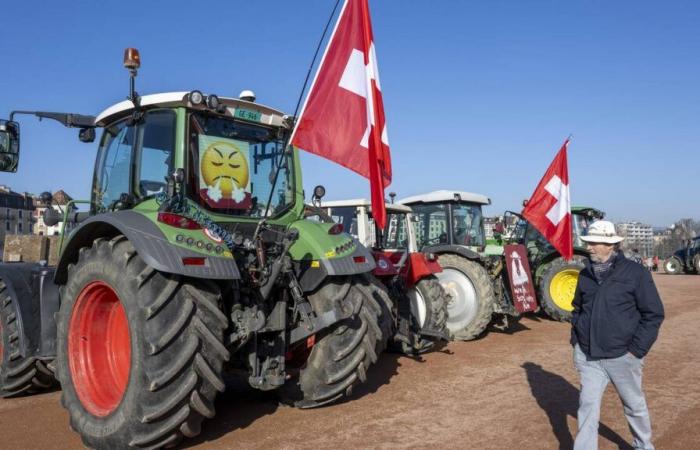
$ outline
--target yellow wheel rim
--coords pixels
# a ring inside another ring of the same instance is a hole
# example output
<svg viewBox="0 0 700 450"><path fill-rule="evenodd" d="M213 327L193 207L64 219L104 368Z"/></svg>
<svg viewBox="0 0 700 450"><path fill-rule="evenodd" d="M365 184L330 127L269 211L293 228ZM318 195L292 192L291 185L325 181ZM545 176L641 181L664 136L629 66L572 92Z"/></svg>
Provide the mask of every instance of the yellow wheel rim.
<svg viewBox="0 0 700 450"><path fill-rule="evenodd" d="M572 304L580 270L574 269L566 269L557 273L552 279L549 287L550 295L557 307L561 309L569 312L573 311L573 306Z"/></svg>

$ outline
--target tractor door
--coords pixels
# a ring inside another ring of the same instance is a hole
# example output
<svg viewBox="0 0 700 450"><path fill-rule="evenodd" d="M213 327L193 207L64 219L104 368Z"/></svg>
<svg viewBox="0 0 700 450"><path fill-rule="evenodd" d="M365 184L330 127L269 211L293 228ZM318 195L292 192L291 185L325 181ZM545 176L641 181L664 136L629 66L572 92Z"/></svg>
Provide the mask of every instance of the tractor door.
<svg viewBox="0 0 700 450"><path fill-rule="evenodd" d="M165 190L166 186L166 178L173 170L173 163L175 148L175 135L176 113L172 110L154 110L146 113L142 122L135 124L130 119L124 119L105 128L97 156L92 189L91 208L93 214L128 208Z"/></svg>

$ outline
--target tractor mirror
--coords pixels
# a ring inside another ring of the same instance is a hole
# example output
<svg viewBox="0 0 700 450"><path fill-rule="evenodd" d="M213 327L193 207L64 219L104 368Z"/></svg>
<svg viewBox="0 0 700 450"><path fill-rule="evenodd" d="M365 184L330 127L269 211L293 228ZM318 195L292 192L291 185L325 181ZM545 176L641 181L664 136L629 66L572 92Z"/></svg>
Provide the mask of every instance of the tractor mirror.
<svg viewBox="0 0 700 450"><path fill-rule="evenodd" d="M93 128L82 128L79 132L79 139L81 142L88 143L94 142L96 136L95 129Z"/></svg>
<svg viewBox="0 0 700 450"><path fill-rule="evenodd" d="M19 162L20 140L20 128L19 123L4 120L0 120L0 171L5 172L16 172Z"/></svg>

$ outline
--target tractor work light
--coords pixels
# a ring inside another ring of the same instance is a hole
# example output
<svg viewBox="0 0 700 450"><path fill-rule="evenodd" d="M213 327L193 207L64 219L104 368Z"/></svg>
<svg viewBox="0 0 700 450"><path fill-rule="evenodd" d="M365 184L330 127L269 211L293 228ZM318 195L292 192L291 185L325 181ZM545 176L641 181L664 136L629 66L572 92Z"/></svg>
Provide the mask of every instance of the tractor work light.
<svg viewBox="0 0 700 450"><path fill-rule="evenodd" d="M203 228L198 223L193 220L183 216L177 214L164 212L159 212L157 218L158 222L171 226L182 229L195 230Z"/></svg>
<svg viewBox="0 0 700 450"><path fill-rule="evenodd" d="M220 103L218 96L211 94L206 97L206 103L207 107L214 110L218 110Z"/></svg>
<svg viewBox="0 0 700 450"><path fill-rule="evenodd" d="M135 70L140 68L140 55L138 49L134 48L126 48L124 54L123 63L124 67L130 70Z"/></svg>
<svg viewBox="0 0 700 450"><path fill-rule="evenodd" d="M191 104L197 106L203 104L204 100L204 96L201 91L195 90L194 90L189 93L189 100Z"/></svg>

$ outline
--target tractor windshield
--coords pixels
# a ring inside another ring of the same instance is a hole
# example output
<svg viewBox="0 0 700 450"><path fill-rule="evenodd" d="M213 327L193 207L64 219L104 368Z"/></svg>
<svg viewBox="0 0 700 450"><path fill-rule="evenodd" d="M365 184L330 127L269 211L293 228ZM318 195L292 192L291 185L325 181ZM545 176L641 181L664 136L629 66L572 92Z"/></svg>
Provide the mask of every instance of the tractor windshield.
<svg viewBox="0 0 700 450"><path fill-rule="evenodd" d="M333 221L334 222L343 225L344 231L358 238L357 208L353 206L346 206L344 207L334 207L329 209L329 214Z"/></svg>
<svg viewBox="0 0 700 450"><path fill-rule="evenodd" d="M259 126L239 122L228 118L197 112L190 115L189 125L188 172L188 182L190 197L202 206L217 213L260 218L264 216L267 208L267 200L271 199L268 215L277 215L290 207L294 200L293 160L291 155L282 157L284 142L277 137L275 130ZM282 165L274 190L271 196L275 172L280 161Z"/></svg>
<svg viewBox="0 0 700 450"><path fill-rule="evenodd" d="M404 249L408 248L408 240L407 217L406 213L387 213L387 224L383 233L382 240L382 248L389 249Z"/></svg>
<svg viewBox="0 0 700 450"><path fill-rule="evenodd" d="M574 240L572 245L575 247L585 247L585 243L581 240L581 236L585 235L586 232L592 220L586 215L582 214L572 214L572 232Z"/></svg>
<svg viewBox="0 0 700 450"><path fill-rule="evenodd" d="M447 229L447 205L443 204L417 204L411 206L414 211L414 215L419 218L416 228L416 237L420 248L427 245L443 244L448 242Z"/></svg>
<svg viewBox="0 0 700 450"><path fill-rule="evenodd" d="M482 211L480 205L460 204L455 204L452 209L453 223L453 243L459 245L473 246L480 247L485 245L485 241Z"/></svg>

